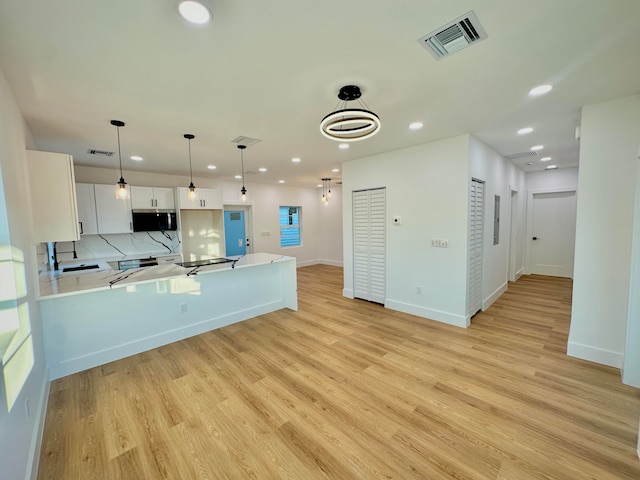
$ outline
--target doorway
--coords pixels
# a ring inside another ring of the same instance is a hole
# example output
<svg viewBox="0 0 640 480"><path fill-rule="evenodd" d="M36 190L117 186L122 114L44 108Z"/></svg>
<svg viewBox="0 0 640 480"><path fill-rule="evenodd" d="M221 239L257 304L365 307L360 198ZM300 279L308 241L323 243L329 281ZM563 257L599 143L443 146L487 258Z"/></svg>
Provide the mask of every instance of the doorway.
<svg viewBox="0 0 640 480"><path fill-rule="evenodd" d="M527 245L528 245L528 269L530 273L544 275L573 278L577 202L575 189L566 191L531 193L529 198L531 203Z"/></svg>
<svg viewBox="0 0 640 480"><path fill-rule="evenodd" d="M225 246L226 256L244 255L247 253L246 249L248 239L246 235L245 220L245 212L238 210L225 210L224 215Z"/></svg>

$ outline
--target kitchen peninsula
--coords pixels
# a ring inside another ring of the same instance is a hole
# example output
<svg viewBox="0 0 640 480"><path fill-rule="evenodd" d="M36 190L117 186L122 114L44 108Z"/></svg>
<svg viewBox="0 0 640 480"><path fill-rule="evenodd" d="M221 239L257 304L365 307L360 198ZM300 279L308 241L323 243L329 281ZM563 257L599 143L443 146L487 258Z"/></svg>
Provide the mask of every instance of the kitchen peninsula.
<svg viewBox="0 0 640 480"><path fill-rule="evenodd" d="M52 276L42 278L39 302L44 334L46 362L50 370L50 378L55 379L205 332L283 308L297 310L296 258L260 253L230 258L234 261L188 268L180 265L162 265L125 271L108 271L56 277Z"/></svg>

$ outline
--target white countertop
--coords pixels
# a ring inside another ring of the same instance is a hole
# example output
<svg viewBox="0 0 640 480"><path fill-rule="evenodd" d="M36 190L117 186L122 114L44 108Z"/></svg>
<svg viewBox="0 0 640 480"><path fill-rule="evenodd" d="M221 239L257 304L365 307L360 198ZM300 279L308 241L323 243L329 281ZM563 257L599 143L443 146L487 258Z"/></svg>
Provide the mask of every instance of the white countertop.
<svg viewBox="0 0 640 480"><path fill-rule="evenodd" d="M40 273L40 299L45 299L63 296L74 295L94 291L125 287L129 285L161 280L174 277L206 274L234 268L242 268L288 260L296 258L286 256L263 253L256 253L243 256L228 256L235 261L198 267L187 268L174 264L170 264L138 268L126 270L107 270L93 271L89 270L81 271L76 274L71 272L63 273L57 271Z"/></svg>

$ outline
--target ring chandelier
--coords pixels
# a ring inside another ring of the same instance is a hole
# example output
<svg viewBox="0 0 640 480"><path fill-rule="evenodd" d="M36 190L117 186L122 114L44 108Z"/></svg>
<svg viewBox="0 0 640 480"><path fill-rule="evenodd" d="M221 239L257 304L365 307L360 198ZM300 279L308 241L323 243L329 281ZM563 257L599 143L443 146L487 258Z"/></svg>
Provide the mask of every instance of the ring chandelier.
<svg viewBox="0 0 640 480"><path fill-rule="evenodd" d="M332 140L343 142L351 142L363 140L371 137L380 131L381 123L378 115L366 108L346 108L347 102L352 101L357 99L362 106L366 107L360 98L361 94L360 87L353 85L349 85L341 87L338 97L343 103L344 107L329 114L323 118L320 124L321 133L326 137Z"/></svg>

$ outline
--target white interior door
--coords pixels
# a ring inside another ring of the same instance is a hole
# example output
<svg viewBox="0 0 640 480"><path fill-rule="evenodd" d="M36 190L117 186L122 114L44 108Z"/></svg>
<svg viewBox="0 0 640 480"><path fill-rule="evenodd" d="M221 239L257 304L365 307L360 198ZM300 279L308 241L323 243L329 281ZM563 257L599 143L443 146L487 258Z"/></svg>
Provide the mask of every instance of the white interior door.
<svg viewBox="0 0 640 480"><path fill-rule="evenodd" d="M469 315L473 315L482 309L482 274L483 240L484 204L484 183L473 178L470 185L469 202L469 252L468 301L468 311Z"/></svg>
<svg viewBox="0 0 640 480"><path fill-rule="evenodd" d="M576 217L576 191L570 191L566 192L542 193L534 193L532 201L531 234L529 239L530 249L530 272L535 274L573 278L573 272Z"/></svg>
<svg viewBox="0 0 640 480"><path fill-rule="evenodd" d="M386 293L386 261L385 252L386 248L385 215L386 210L385 201L385 188L372 190L353 192L354 277L354 297L384 304Z"/></svg>

